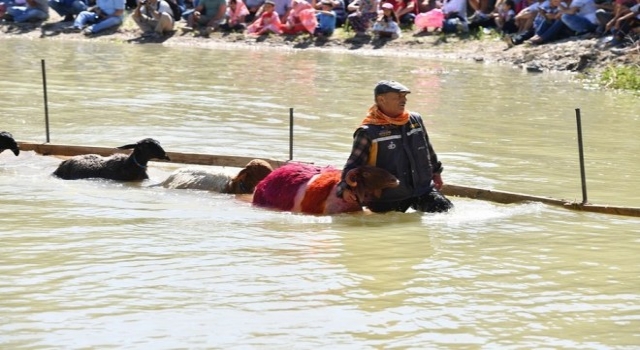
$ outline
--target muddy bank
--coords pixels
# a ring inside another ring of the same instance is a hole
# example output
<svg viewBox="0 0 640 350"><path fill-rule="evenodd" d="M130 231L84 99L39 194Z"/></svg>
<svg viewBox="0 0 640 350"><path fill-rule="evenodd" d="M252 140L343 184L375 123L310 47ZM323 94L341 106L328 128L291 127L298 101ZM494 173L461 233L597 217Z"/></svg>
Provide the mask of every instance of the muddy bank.
<svg viewBox="0 0 640 350"><path fill-rule="evenodd" d="M1 22L0 27L0 38L23 37L27 39L56 40L96 40L122 42L137 44L153 43L171 46L214 47L221 45L239 45L272 47L284 49L317 50L337 51L373 55L387 55L421 57L432 57L504 64L534 72L541 71L560 71L585 73L589 75L596 75L609 65L640 65L640 53L636 50L623 54L615 53L605 47L603 39L593 38L586 39L572 38L548 44L537 46L520 45L510 48L495 34L484 35L480 38L469 35L444 35L432 33L415 35L410 32L404 32L402 38L395 40L377 40L371 37L355 37L350 33L339 31L332 38L326 39L313 38L307 35L291 36L280 36L272 35L255 38L239 33L213 33L207 37L192 31L184 30L184 22L177 23L175 31L171 35L163 37L143 35L130 18L117 30L89 37L76 33L66 33L63 29L71 24L53 14L49 20L40 24L18 24Z"/></svg>

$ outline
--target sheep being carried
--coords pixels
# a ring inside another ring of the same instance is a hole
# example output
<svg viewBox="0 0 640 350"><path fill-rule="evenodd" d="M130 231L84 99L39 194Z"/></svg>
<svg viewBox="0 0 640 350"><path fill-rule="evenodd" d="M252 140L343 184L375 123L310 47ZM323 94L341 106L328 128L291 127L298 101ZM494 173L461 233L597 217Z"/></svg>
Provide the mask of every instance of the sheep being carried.
<svg viewBox="0 0 640 350"><path fill-rule="evenodd" d="M170 160L164 150L156 140L150 138L146 138L134 144L128 144L117 148L122 149L133 149L130 155L120 154L115 154L109 157L105 157L95 154L89 154L76 156L63 161L54 172L53 174L61 179L70 180L92 178L102 178L121 181L141 181L149 178L146 171L148 163L150 159L159 159Z"/></svg>
<svg viewBox="0 0 640 350"><path fill-rule="evenodd" d="M358 202L350 202L336 195L337 186L341 179L341 171L332 167L320 167L312 165L297 163L290 163L273 171L256 186L253 198L253 204L257 206L279 210L315 214L332 214L361 211L373 197L379 197L383 189L399 186L398 179L384 169L370 166L361 166L350 171L346 177L347 184L351 187L358 198Z"/></svg>

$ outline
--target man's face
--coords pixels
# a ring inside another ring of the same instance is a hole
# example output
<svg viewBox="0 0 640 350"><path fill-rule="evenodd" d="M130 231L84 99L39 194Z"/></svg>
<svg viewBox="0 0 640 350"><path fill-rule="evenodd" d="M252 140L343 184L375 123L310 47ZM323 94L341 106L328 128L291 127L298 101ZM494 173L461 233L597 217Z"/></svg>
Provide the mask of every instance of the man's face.
<svg viewBox="0 0 640 350"><path fill-rule="evenodd" d="M405 107L407 102L407 96L408 92L389 92L377 96L376 101L379 109L385 114L390 117L396 117L400 115L405 111Z"/></svg>

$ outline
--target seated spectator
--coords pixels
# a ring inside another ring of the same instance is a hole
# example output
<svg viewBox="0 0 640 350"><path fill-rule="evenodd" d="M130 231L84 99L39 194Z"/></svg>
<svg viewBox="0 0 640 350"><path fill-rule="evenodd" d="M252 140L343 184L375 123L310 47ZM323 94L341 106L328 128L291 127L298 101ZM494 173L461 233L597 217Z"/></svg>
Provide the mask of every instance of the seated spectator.
<svg viewBox="0 0 640 350"><path fill-rule="evenodd" d="M164 35L173 32L174 23L173 12L169 4L164 0L140 0L131 17L144 33L152 32L160 35Z"/></svg>
<svg viewBox="0 0 640 350"><path fill-rule="evenodd" d="M344 25L346 21L347 17L347 11L345 3L345 0L331 0L333 6L332 10L335 14L336 18L336 27L340 27ZM322 1L320 1L317 5L317 9L321 9L323 8Z"/></svg>
<svg viewBox="0 0 640 350"><path fill-rule="evenodd" d="M377 18L378 15L377 0L356 0L349 5L348 9L354 12L348 15L347 20L356 33L356 36L360 36L365 35L370 26L372 21Z"/></svg>
<svg viewBox="0 0 640 350"><path fill-rule="evenodd" d="M47 0L27 0L23 7L19 5L9 6L5 5L6 9L6 12L3 17L7 21L12 21L16 23L32 22L43 21L49 18L49 5Z"/></svg>
<svg viewBox="0 0 640 350"><path fill-rule="evenodd" d="M108 29L120 26L123 20L125 4L125 0L97 0L96 6L91 7L86 10L79 13L76 18L73 25L70 29L73 31L82 31L86 35L92 35ZM88 27L84 28L86 25L90 25Z"/></svg>
<svg viewBox="0 0 640 350"><path fill-rule="evenodd" d="M530 31L534 31L533 27L534 19L538 14L538 7L546 1L544 0L536 0L530 4L521 11L516 14L515 19L515 24L517 28L517 34L522 35ZM533 36L533 34L530 35Z"/></svg>
<svg viewBox="0 0 640 350"><path fill-rule="evenodd" d="M489 19L490 15L497 6L499 1L485 0L468 0L469 6L473 9L474 13L468 18L468 22L472 23L477 22L483 22Z"/></svg>
<svg viewBox="0 0 640 350"><path fill-rule="evenodd" d="M414 24L416 16L419 12L418 11L418 5L416 0L398 0L394 3L390 1L386 1L392 3L394 7L394 11L399 23L404 26L409 27Z"/></svg>
<svg viewBox="0 0 640 350"><path fill-rule="evenodd" d="M315 10L312 5L305 0L292 0L291 9L289 13L284 26L283 27L283 33L286 34L293 35L305 32L308 32L312 34L317 26L317 20L315 16Z"/></svg>
<svg viewBox="0 0 640 350"><path fill-rule="evenodd" d="M595 4L599 8L596 12L596 17L598 21L598 27L595 32L600 35L614 34L611 32L618 18L629 12L629 9L635 4L635 0L616 0L614 4L611 4L610 0L600 3Z"/></svg>
<svg viewBox="0 0 640 350"><path fill-rule="evenodd" d="M494 20L497 28L503 34L511 34L517 32L517 28L515 24L515 4L514 0L506 0L500 4L498 11L494 16Z"/></svg>
<svg viewBox="0 0 640 350"><path fill-rule="evenodd" d="M264 4L264 0L245 0L244 2L248 9L249 13L245 18L245 23L251 23L256 19L256 15L261 8Z"/></svg>
<svg viewBox="0 0 640 350"><path fill-rule="evenodd" d="M248 9L243 0L229 0L227 7L226 22L221 25L221 29L228 32L232 31L236 31L243 32L246 28L246 17L250 14Z"/></svg>
<svg viewBox="0 0 640 350"><path fill-rule="evenodd" d="M88 6L83 0L49 0L48 3L51 9L52 9L62 17L64 22L74 21L76 15L77 15L81 12L86 10Z"/></svg>
<svg viewBox="0 0 640 350"><path fill-rule="evenodd" d="M385 38L396 39L401 36L401 32L395 12L393 10L393 5L389 3L385 3L381 6L383 12L378 18L373 25L372 31L373 31L375 37L380 38Z"/></svg>
<svg viewBox="0 0 640 350"><path fill-rule="evenodd" d="M597 10L594 0L573 0L569 6L569 8L565 10L561 10L562 14L561 19L564 24L577 35L581 35L595 31L597 27L598 22L595 14Z"/></svg>
<svg viewBox="0 0 640 350"><path fill-rule="evenodd" d="M224 23L225 19L227 5L225 0L199 0L197 5L187 19L187 25L192 28L197 29L195 28L203 29L207 34L212 32L219 28L220 25Z"/></svg>
<svg viewBox="0 0 640 350"><path fill-rule="evenodd" d="M260 35L267 34L271 32L277 34L282 34L282 24L280 20L279 16L275 11L275 4L273 0L266 0L263 6L261 15L247 28L247 33L251 35Z"/></svg>
<svg viewBox="0 0 640 350"><path fill-rule="evenodd" d="M441 6L443 12L445 16L445 19L443 23L442 30L445 33L466 32L470 31L469 30L468 20L466 15L467 11L467 0L444 0Z"/></svg>
<svg viewBox="0 0 640 350"><path fill-rule="evenodd" d="M431 28L435 30L441 29L444 21L444 14L442 10L437 8L426 12L420 13L416 16L415 22L416 28L417 26L416 34L423 32L427 32Z"/></svg>
<svg viewBox="0 0 640 350"><path fill-rule="evenodd" d="M337 23L337 18L336 14L333 9L334 3L332 0L322 0L320 3L321 9L316 11L316 16L318 24L315 30L314 35L320 37L330 37L335 30Z"/></svg>
<svg viewBox="0 0 640 350"><path fill-rule="evenodd" d="M610 43L610 46L616 47L623 46L629 43L634 43L637 45L638 38L640 35L640 0L637 0L637 3L629 9L629 12L619 17L614 24L612 31L614 33L614 37Z"/></svg>
<svg viewBox="0 0 640 350"><path fill-rule="evenodd" d="M567 5L560 0L548 0L550 1L539 7L539 13L544 19L536 29L535 34L528 42L533 45L537 45L550 42L558 39L567 35L568 31L569 30L561 19L563 12Z"/></svg>
<svg viewBox="0 0 640 350"><path fill-rule="evenodd" d="M292 0L272 0L274 6L274 10L278 15L281 23L286 23L288 17L291 10ZM264 3L263 5L256 14L256 17L260 17L264 9Z"/></svg>

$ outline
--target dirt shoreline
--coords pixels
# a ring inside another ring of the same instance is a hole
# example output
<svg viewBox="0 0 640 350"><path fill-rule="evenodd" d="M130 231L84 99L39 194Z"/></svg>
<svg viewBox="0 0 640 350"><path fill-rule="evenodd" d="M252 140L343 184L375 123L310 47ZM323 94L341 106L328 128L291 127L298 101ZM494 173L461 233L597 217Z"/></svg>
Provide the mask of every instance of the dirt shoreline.
<svg viewBox="0 0 640 350"><path fill-rule="evenodd" d="M177 23L175 32L170 36L162 37L146 36L134 25L128 14L123 25L114 31L88 37L78 33L65 33L63 29L72 23L62 21L54 12L49 20L40 24L18 24L1 22L0 27L0 38L16 38L52 40L95 40L131 43L136 44L155 43L169 46L183 46L211 48L221 45L232 46L268 47L277 49L308 50L320 50L373 55L439 58L502 64L509 65L532 72L555 71L586 74L588 76L596 76L609 66L623 66L640 65L640 54L637 50L618 56L605 47L602 38L583 39L571 38L544 45L534 46L520 45L510 48L496 35L485 35L480 39L469 36L429 34L414 35L410 32L404 32L402 38L395 40L378 40L368 37L353 38L347 32L328 39L312 38L308 35L290 36L280 36L272 35L255 38L239 33L213 33L207 37L183 29L186 23L182 22Z"/></svg>

